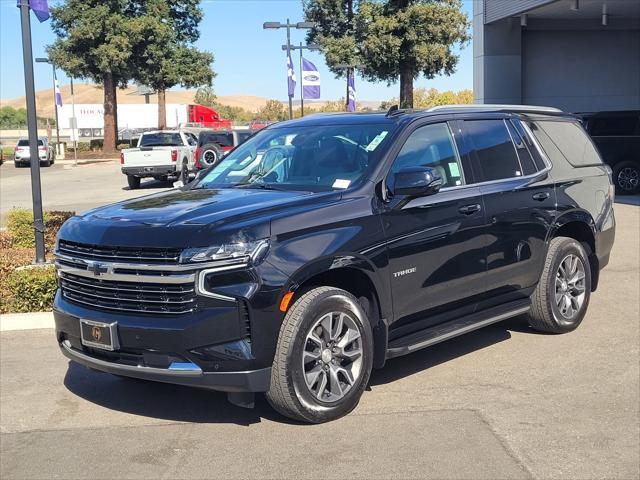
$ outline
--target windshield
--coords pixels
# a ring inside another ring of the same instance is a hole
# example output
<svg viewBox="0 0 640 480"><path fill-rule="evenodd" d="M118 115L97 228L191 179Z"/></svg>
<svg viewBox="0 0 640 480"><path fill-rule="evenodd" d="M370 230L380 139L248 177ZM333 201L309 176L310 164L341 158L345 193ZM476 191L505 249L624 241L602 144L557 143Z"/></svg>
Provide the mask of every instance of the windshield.
<svg viewBox="0 0 640 480"><path fill-rule="evenodd" d="M261 131L231 152L199 181L195 188L221 188L226 187L275 189L309 191L324 191L347 188L360 180L377 152L382 150L381 145L390 132L391 124L382 125L344 125L296 126L266 129Z"/></svg>
<svg viewBox="0 0 640 480"><path fill-rule="evenodd" d="M179 133L151 133L149 134L145 134L141 137L139 147L167 146L182 146L183 144L182 138Z"/></svg>

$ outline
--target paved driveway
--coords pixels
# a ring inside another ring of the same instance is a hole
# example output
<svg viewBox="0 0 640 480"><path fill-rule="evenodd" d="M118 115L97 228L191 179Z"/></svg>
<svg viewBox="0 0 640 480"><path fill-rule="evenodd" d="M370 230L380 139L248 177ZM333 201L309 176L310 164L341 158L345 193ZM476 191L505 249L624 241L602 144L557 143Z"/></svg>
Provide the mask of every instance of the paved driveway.
<svg viewBox="0 0 640 480"><path fill-rule="evenodd" d="M518 318L389 362L385 369L375 372L359 407L344 419L318 426L292 424L273 412L261 398L253 411L228 405L223 394L120 378L92 372L69 362L58 352L51 329L0 334L0 478L30 478L364 478L611 478L630 479L639 477L639 429L640 207L621 205L616 207L619 226L615 249L582 326L574 333L559 336L535 334Z"/></svg>

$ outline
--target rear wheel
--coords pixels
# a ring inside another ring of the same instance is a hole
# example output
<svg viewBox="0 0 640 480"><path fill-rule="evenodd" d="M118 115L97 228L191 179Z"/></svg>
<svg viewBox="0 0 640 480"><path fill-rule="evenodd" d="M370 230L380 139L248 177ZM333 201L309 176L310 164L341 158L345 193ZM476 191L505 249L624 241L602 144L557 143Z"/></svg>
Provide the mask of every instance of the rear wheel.
<svg viewBox="0 0 640 480"><path fill-rule="evenodd" d="M613 169L613 177L615 185L616 194L621 195L628 195L640 193L640 164L633 161L624 161L615 165Z"/></svg>
<svg viewBox="0 0 640 480"><path fill-rule="evenodd" d="M336 419L352 411L357 405L368 382L372 367L373 338L370 323L356 298L346 291L331 287L318 287L302 295L287 313L280 331L267 400L278 412L292 419L313 423L320 423Z"/></svg>
<svg viewBox="0 0 640 480"><path fill-rule="evenodd" d="M564 237L557 237L551 240L544 268L539 282L531 298L532 302L532 307L529 313L529 323L536 330L552 333L563 333L571 331L577 328L586 314L591 292L591 276L590 265L585 251L581 244L572 238Z"/></svg>
<svg viewBox="0 0 640 480"><path fill-rule="evenodd" d="M127 175L127 179L128 185L130 189L137 189L140 187L141 179L138 177L131 175Z"/></svg>
<svg viewBox="0 0 640 480"><path fill-rule="evenodd" d="M205 168L213 165L218 162L223 155L223 151L219 145L215 144L206 144L202 149L200 161L204 166Z"/></svg>

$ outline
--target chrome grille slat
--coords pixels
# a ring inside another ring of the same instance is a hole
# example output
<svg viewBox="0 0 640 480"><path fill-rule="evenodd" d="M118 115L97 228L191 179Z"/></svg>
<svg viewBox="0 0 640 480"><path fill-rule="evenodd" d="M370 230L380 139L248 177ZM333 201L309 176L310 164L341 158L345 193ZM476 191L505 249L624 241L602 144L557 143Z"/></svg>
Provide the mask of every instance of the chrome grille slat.
<svg viewBox="0 0 640 480"><path fill-rule="evenodd" d="M69 295L68 292L63 291L64 297L73 302L88 306L100 310L104 309L116 311L133 312L137 313L160 314L182 314L191 312L195 310L195 307L190 309L178 311L157 310L145 309L137 309L129 307L125 309L124 308L109 306L101 304L92 303L82 299L74 298L73 295Z"/></svg>
<svg viewBox="0 0 640 480"><path fill-rule="evenodd" d="M66 281L91 288L99 288L113 290L118 290L117 287L101 285L97 286L96 284L84 282L78 280L83 277L76 277L72 279L67 275L63 274L61 277ZM148 289L149 284L140 284L143 288L136 284L131 284L135 286L135 290L131 291L146 293L163 293L161 286L154 290ZM175 285L175 287L179 287L181 289L175 291L167 289L174 287L172 284L167 284L164 288L168 291L172 293L193 293L195 288L186 288L180 285L182 284Z"/></svg>
<svg viewBox="0 0 640 480"><path fill-rule="evenodd" d="M75 288L64 284L67 282L63 281L63 288L64 290L73 292L80 295L88 296L100 299L101 298L113 300L120 302L142 303L165 304L182 304L193 303L195 299L180 300L160 299L153 299L131 298L124 296L103 296L88 292L84 290Z"/></svg>
<svg viewBox="0 0 640 480"><path fill-rule="evenodd" d="M123 260L130 263L153 263L176 264L179 260L181 250L176 248L158 248L124 247L108 247L67 241L61 239L58 244L58 251L63 254L87 260L109 260L114 261Z"/></svg>

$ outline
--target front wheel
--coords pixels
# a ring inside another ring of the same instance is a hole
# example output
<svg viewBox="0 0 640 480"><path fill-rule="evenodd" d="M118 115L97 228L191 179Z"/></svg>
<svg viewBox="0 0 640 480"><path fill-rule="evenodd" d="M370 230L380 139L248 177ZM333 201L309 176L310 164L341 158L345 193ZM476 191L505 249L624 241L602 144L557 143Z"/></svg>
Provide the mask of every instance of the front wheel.
<svg viewBox="0 0 640 480"><path fill-rule="evenodd" d="M343 290L331 287L319 287L311 290L300 297L288 311L280 331L272 371L270 389L266 396L273 408L289 418L310 423L320 423L336 419L352 411L357 405L368 382L372 367L373 337L370 323L364 311L354 296Z"/></svg>
<svg viewBox="0 0 640 480"><path fill-rule="evenodd" d="M532 306L529 315L529 322L532 327L537 330L550 333L563 333L571 331L577 328L585 316L590 298L591 288L591 272L588 257L582 245L574 239L566 237L556 237L551 240L544 268L539 282L531 298Z"/></svg>

